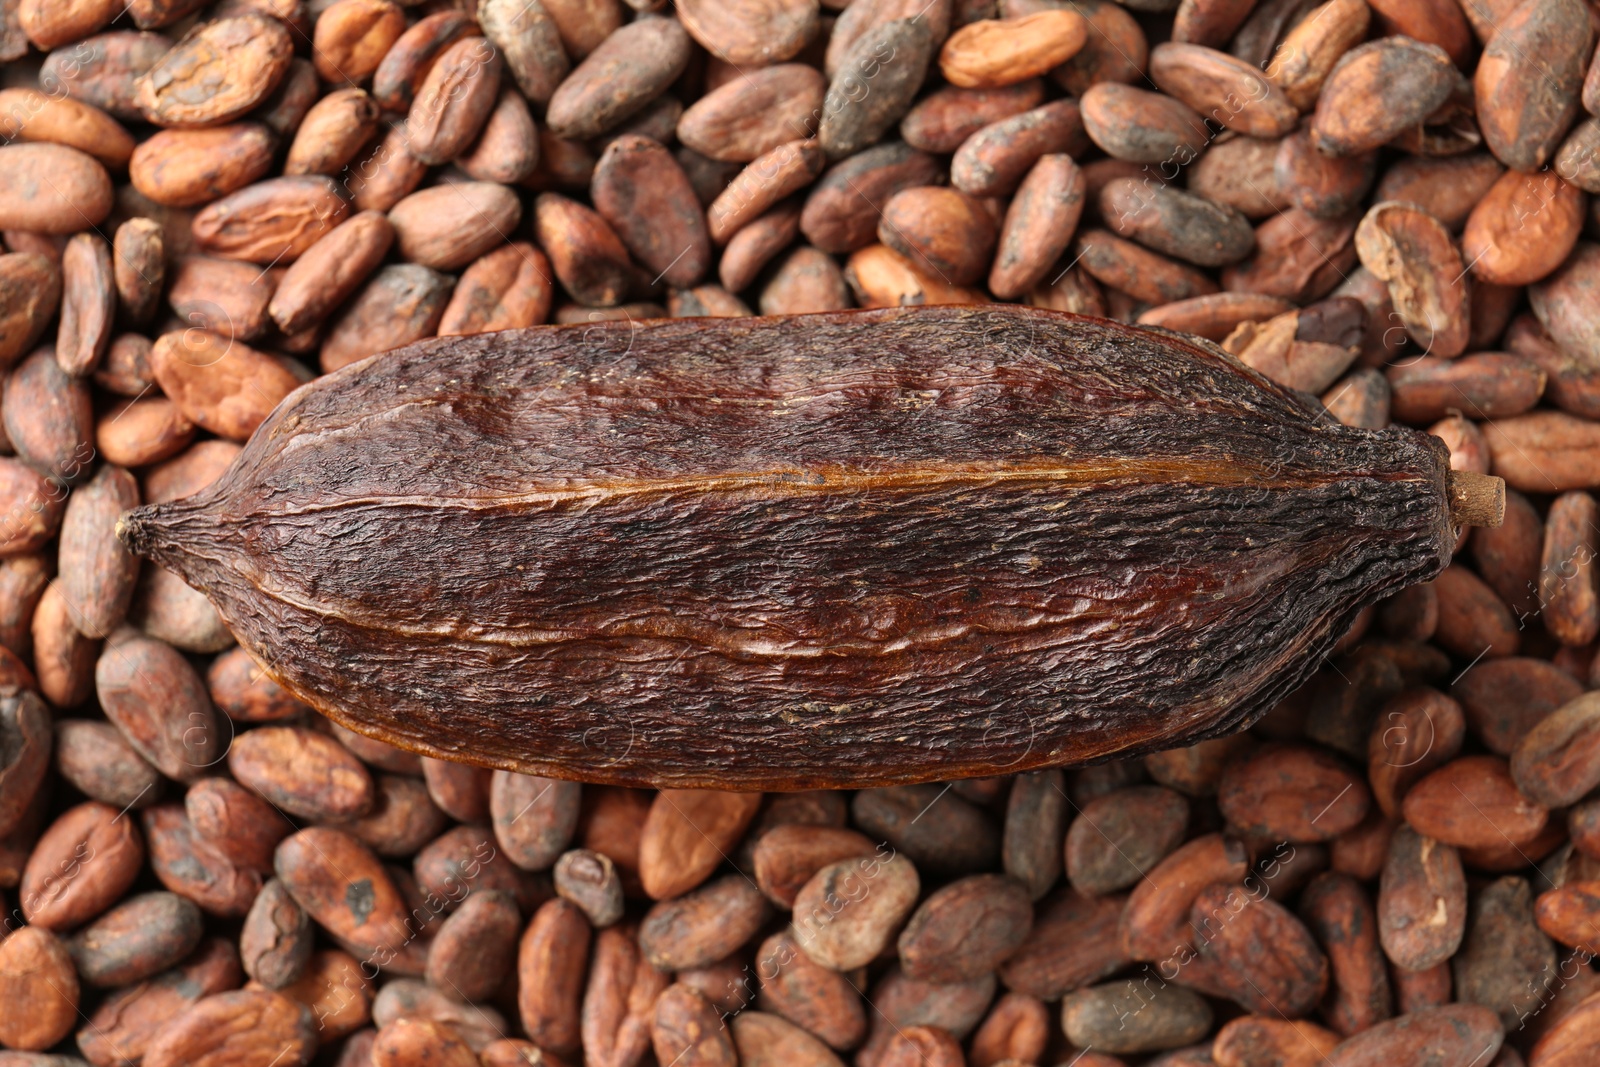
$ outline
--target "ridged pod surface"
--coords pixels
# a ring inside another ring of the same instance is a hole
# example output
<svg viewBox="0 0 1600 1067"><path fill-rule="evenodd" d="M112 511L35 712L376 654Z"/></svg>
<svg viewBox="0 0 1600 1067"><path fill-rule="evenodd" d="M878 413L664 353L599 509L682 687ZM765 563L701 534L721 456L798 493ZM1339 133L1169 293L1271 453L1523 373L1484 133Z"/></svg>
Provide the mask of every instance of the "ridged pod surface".
<svg viewBox="0 0 1600 1067"><path fill-rule="evenodd" d="M1365 604L1441 572L1454 542L1444 444L1416 431L1350 429L1201 340L1042 310L1011 306L914 308L755 319L674 320L542 328L423 342L343 369L300 388L260 427L227 475L197 497L130 511L119 528L126 542L206 592L248 650L286 687L345 726L417 751L535 774L613 783L757 789L860 786L1007 773L1170 747L1243 728L1307 677Z"/></svg>

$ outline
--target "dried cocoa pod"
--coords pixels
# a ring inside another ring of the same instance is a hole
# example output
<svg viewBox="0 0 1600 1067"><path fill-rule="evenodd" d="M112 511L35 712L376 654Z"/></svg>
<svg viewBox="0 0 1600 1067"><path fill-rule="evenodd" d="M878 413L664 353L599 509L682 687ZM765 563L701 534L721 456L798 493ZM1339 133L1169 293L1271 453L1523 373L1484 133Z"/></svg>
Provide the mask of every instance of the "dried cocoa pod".
<svg viewBox="0 0 1600 1067"><path fill-rule="evenodd" d="M1419 972L1449 959L1456 951L1464 934L1467 908L1466 889L1460 857L1453 847L1428 839L1404 824L1395 829L1382 873L1377 903L1379 936L1385 953L1400 969Z"/></svg>
<svg viewBox="0 0 1600 1067"><path fill-rule="evenodd" d="M1316 423L1307 410L1287 394L1277 393L1237 370L1228 370L1221 356L1205 354L1204 350L1162 337L1159 343L1140 333L1118 330L1107 333L1107 327L1057 319L1045 313L1021 310L991 311L938 311L931 309L912 315L856 315L804 320L808 337L815 337L819 352L842 353L855 351L863 329L871 329L871 350L899 345L898 335L907 330L916 332L921 324L937 324L943 350L937 357L941 366L954 359L953 353L961 351L962 337L975 330L982 330L985 359L991 359L995 331L1022 330L1037 345L1047 333L1060 338L1057 344L1084 352L1083 356L1057 373L1067 377L1087 371L1091 364L1099 368L1095 373L1135 374L1143 389L1166 388L1160 375L1177 373L1186 383L1194 380L1192 376L1203 366L1213 376L1218 389L1239 390L1241 397L1248 395L1254 410L1269 402L1279 411L1285 440L1295 439L1301 428L1316 427L1316 443L1320 453L1326 440L1349 441L1350 456L1372 454L1373 458L1361 460L1395 472L1389 482L1344 483L1348 486L1361 485L1361 493L1377 493L1381 484L1384 493L1392 493L1397 505L1403 498L1407 515L1415 515L1416 530L1407 536L1416 538L1418 558L1409 560L1384 580L1397 585L1431 576L1455 536L1449 521L1442 453L1414 438L1395 435L1375 435L1362 431L1337 429L1333 433ZM214 573L201 573L197 557L185 555L177 544L189 535L174 536L164 531L167 526L190 527L208 537L217 537L209 517L195 502L159 511L135 512L123 525L124 536L136 547L154 550L160 563L178 567L190 583L210 590L222 601L224 613L244 638L246 648L253 648L282 672L292 691L308 694L315 689L333 716L349 724L357 718L357 712L333 706L326 694L337 694L353 675L358 675L359 652L340 656L337 678L321 684L295 680L289 672L302 671L331 658L333 651L333 629L325 626L315 648L298 649L276 646L284 638L276 634L270 654L264 627L265 618L258 603L241 598L246 596L243 591L225 590L224 582L236 581L219 570ZM527 346L564 345L569 334L556 329L523 334L515 345L508 342L508 336L498 334L490 351L485 343L471 338L440 342L385 359L363 378L337 378L298 391L296 404L279 410L271 426L299 427L299 433L315 432L316 423L307 416L319 403L332 403L345 413L358 407L343 394L354 389L356 395L372 398L361 404L376 403L381 390L421 380L418 375L459 373L462 366L473 368L469 377L482 374L543 375L545 365L530 360L528 353L536 349ZM1362 601L1386 590L1387 586L1349 591L1349 599L1319 610L1314 624L1307 615L1314 605L1325 604L1329 589L1320 572L1301 572L1310 589L1306 597L1282 597L1285 578L1281 573L1274 577L1275 600L1281 612L1291 612L1315 628L1317 647L1329 647L1343 628L1342 620L1348 617ZM404 735L406 745L428 746L427 731L400 726L400 718L384 706L386 701L394 701L396 709L420 698L412 682L404 695L387 688L383 680L374 678L371 685L363 684L360 713L374 730L373 718L387 719L390 740ZM803 769L800 763L792 761L782 780L795 785L843 781L842 751L827 746L833 744L817 733L809 733L804 744L828 747L828 752L815 766L815 771ZM1254 709L1275 702L1276 695L1300 680L1306 667L1298 661L1292 664L1293 672L1284 671L1280 680L1251 674L1249 684L1255 705L1234 704L1231 714L1246 718ZM1014 767L1019 770L1028 768L1033 760L1058 762L1067 757L1065 748L1051 752L1053 745L1041 745L1036 737L1047 721L1030 711L1024 716L1032 721L1015 724L1022 732L1009 732L1007 737L1021 747L1030 747L1031 754ZM611 762L616 756L602 753L597 761L595 750L580 743L582 736L560 739L548 714L541 711L542 730L552 746L544 749L552 757L574 760L591 764ZM663 351L677 350L679 333L684 327L680 322L640 323L628 328L635 352L648 345L666 346ZM273 557L270 566L283 569L285 582L302 581L308 574L325 572L330 561L326 552L319 549L317 563L301 565L291 559L293 545ZM905 754L905 744L896 742L895 774L910 777L925 774L947 777L958 768L945 761L919 770ZM1193 440L1192 429L1185 431L1184 457L1176 470L1193 469L1197 456L1219 446L1215 443L1225 424L1221 419L1208 441ZM982 753L971 753L985 762L969 765L977 773L1013 754L991 734L982 745ZM503 743L491 738L474 738L474 755L510 762L517 760L515 744L496 753L495 746ZM455 690L450 697L441 692L438 698L425 700L430 716L450 707L452 729L471 729L467 722L455 709ZM623 761L664 760L665 755L641 734ZM553 771L571 774L576 764L549 758L544 761L514 764L525 772ZM372 552L365 552L363 562L343 561L338 569L345 582L359 583L362 568L376 565ZM1338 508L1353 506L1347 490L1318 497L1320 513L1336 514ZM1319 520L1318 527L1342 538L1373 527L1369 520L1358 525ZM857 735L848 738L849 761L870 761L872 746ZM280 445L271 442L286 440L270 428L256 436L256 454L273 454ZM626 780L627 765L585 767L585 773L614 780ZM1103 429L1097 426L1094 441L1058 447L1058 451L1085 449L1105 450L1110 443ZM688 328L693 329L697 348L704 350L717 327L713 324L695 324ZM467 362L443 367L436 353L440 344L465 357L472 353ZM1127 737L1131 746L1140 729L1152 731L1141 736L1148 741L1170 743L1183 739L1157 735L1155 722L1148 724ZM247 459L227 483L231 490L245 485L245 472L260 460ZM891 729L890 720L881 706L873 710L874 731ZM1091 347L1102 337L1116 336L1118 345L1114 361L1110 356L1111 350ZM1164 699L1149 687L1149 679L1141 679L1141 701ZM526 711L526 702L518 702L516 708L507 708L499 722L514 721L515 716ZM759 691L741 683L737 700L760 699ZM1138 437L1140 450L1147 449L1149 440L1155 437L1153 421ZM707 691L702 678L683 699L704 699ZM1238 678L1248 665L1233 656L1228 677ZM665 763L656 762L651 773L659 782L669 778ZM1249 621L1256 625L1274 612L1257 612L1253 598ZM615 689L606 720L612 724L619 713ZM694 437L702 440L706 437L703 418L696 415ZM714 733L696 733L696 743L716 743L718 735ZM694 765L698 770L686 770L691 785L707 764L703 760ZM652 700L660 701L662 681L652 681ZM883 760L871 764L873 778L887 770ZM451 544L452 567L460 568L460 555L456 545ZM227 493L213 492L217 508L226 507ZM408 543L405 547L407 558L415 565L416 546ZM743 327L739 327L740 347L752 343ZM1343 469L1331 454L1326 461L1331 472ZM791 328L777 320L764 329L785 330ZM1418 495L1432 502L1431 508L1417 508ZM819 359L814 374L825 375L826 361ZM1104 729L1096 731L1095 742L1109 741ZM386 617L395 618L395 607L391 600L386 606ZM414 472L408 472L408 493L415 490ZM638 558L628 559L630 573L637 574ZM504 557L497 548L497 573L503 570ZM759 771L747 781L753 786L763 781ZM1243 518L1235 514L1231 527L1237 530ZM663 420L661 433L677 433ZM511 471L500 465L501 478L511 476ZM985 699L992 703L994 690L991 686ZM370 634L365 629L362 643L371 642ZM403 432L403 420L394 424L397 432ZM844 734L829 734L843 743ZM1193 386L1172 387L1180 393ZM597 519L601 517L594 508L588 514ZM692 354L694 361L703 358L698 351ZM290 462L275 456L273 463ZM450 662L461 662L454 652ZM1257 561L1252 558L1243 565L1251 566ZM1191 485L1195 475L1185 474ZM1255 415L1251 421L1257 424L1261 416ZM1119 419L1119 430L1128 420ZM1426 559L1421 545L1427 543ZM1342 551L1355 551L1354 544ZM369 441L363 447L378 447ZM1275 492L1273 501L1282 500ZM717 784L729 784L720 778ZM1088 750L1078 749L1077 756ZM374 472L373 478L384 477Z"/></svg>
<svg viewBox="0 0 1600 1067"><path fill-rule="evenodd" d="M1575 0L1554 0L1547 4L1507 13L1480 59L1474 75L1477 121L1487 147L1506 165L1518 171L1535 171L1549 160L1578 110L1580 88L1595 32L1587 10ZM1531 54L1542 58L1536 70L1524 61Z"/></svg>
<svg viewBox="0 0 1600 1067"><path fill-rule="evenodd" d="M147 120L161 127L210 127L237 119L266 99L282 80L293 57L294 42L287 25L266 15L251 13L202 23L138 78L135 88L136 103Z"/></svg>

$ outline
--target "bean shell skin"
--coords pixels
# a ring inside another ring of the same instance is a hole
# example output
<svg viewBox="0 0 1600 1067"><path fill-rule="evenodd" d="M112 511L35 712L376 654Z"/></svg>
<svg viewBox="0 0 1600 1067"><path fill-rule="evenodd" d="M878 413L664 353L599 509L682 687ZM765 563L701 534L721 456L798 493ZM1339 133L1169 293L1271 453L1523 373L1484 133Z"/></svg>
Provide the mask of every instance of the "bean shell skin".
<svg viewBox="0 0 1600 1067"><path fill-rule="evenodd" d="M1302 681L1366 602L1439 573L1456 538L1446 510L1446 450L1411 430L1368 431L1320 424L1309 406L1202 342L1034 309L928 308L752 320L618 322L426 341L302 387L261 425L228 475L197 497L128 513L122 538L208 595L243 643L288 689L343 725L410 749L533 774L610 783L793 789L984 776L1190 742L1246 725ZM1126 647L1184 649L1143 672L1126 670ZM621 454L600 426L600 408L629 424L633 448ZM1082 576L1114 561L1130 575L1114 589ZM1189 612L1145 614L1157 597L1183 598ZM1082 393L1120 396L1105 416ZM445 614L467 598L475 605L470 623ZM697 493L693 522L670 501Z"/></svg>

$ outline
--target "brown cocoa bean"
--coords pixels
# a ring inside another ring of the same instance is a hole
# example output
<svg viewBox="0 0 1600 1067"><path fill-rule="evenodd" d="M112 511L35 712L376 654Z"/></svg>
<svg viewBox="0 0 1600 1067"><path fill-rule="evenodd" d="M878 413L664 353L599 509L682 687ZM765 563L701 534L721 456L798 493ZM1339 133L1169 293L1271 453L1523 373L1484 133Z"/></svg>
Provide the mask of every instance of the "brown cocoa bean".
<svg viewBox="0 0 1600 1067"><path fill-rule="evenodd" d="M269 989L282 989L299 980L305 972L310 961L314 940L310 917L295 901L281 881L275 878L267 880L251 905L242 925L239 937L239 953L244 971L252 980Z"/></svg>
<svg viewBox="0 0 1600 1067"><path fill-rule="evenodd" d="M545 254L529 242L512 242L477 259L463 271L439 322L438 335L443 336L480 333L538 325L548 320L554 293L552 268Z"/></svg>
<svg viewBox="0 0 1600 1067"><path fill-rule="evenodd" d="M590 53L560 84L550 96L546 116L550 131L559 137L575 139L597 138L640 112L675 81L687 65L691 49L689 36L677 19L645 17L618 29Z"/></svg>
<svg viewBox="0 0 1600 1067"><path fill-rule="evenodd" d="M687 288L700 280L710 268L712 252L706 213L702 210L687 177L665 146L650 138L627 134L612 141L600 158L592 177L591 194L595 207L642 266L670 285Z"/></svg>
<svg viewBox="0 0 1600 1067"><path fill-rule="evenodd" d="M366 358L434 335L452 290L450 276L412 262L381 267L335 316L320 347L320 365L325 374Z"/></svg>
<svg viewBox="0 0 1600 1067"><path fill-rule="evenodd" d="M62 719L55 724L54 761L58 773L75 788L95 800L120 808L147 805L160 799L163 781L161 775L138 754L115 727L108 723L91 720Z"/></svg>
<svg viewBox="0 0 1600 1067"><path fill-rule="evenodd" d="M0 1043L9 1049L41 1051L61 1041L71 1030L78 1016L79 982L72 959L62 942L47 928L27 925L0 941L0 995L8 1006L5 1016L0 1018Z"/></svg>
<svg viewBox="0 0 1600 1067"><path fill-rule="evenodd" d="M69 809L53 821L38 839L22 873L18 896L22 914L32 926L61 931L78 927L104 913L128 890L144 861L144 841L132 818L107 804L91 801Z"/></svg>
<svg viewBox="0 0 1600 1067"><path fill-rule="evenodd" d="M518 1006L523 1027L536 1044L560 1054L569 1054L579 1049L581 1036L581 1004L590 945L590 927L578 907L560 898L541 905L521 938L517 967L519 980ZM657 1027L667 993L662 993L663 1001L657 1001Z"/></svg>
<svg viewBox="0 0 1600 1067"><path fill-rule="evenodd" d="M284 78L294 53L294 40L287 26L268 15L249 13L235 17L218 19L199 25L139 77L135 85L135 102L147 120L159 126L179 128L212 126L238 119L268 98Z"/></svg>
<svg viewBox="0 0 1600 1067"><path fill-rule="evenodd" d="M1381 877L1377 903L1379 936L1385 954L1401 969L1420 972L1448 960L1460 945L1465 929L1467 899L1461 859L1454 848L1425 837L1403 824L1394 831Z"/></svg>
<svg viewBox="0 0 1600 1067"><path fill-rule="evenodd" d="M206 996L172 1019L149 1041L142 1062L149 1067L179 1067L186 1064L198 1067L262 1067L271 1062L299 1067L308 1063L316 1049L317 1039L312 1014L305 1006L280 993L264 990L243 990Z"/></svg>

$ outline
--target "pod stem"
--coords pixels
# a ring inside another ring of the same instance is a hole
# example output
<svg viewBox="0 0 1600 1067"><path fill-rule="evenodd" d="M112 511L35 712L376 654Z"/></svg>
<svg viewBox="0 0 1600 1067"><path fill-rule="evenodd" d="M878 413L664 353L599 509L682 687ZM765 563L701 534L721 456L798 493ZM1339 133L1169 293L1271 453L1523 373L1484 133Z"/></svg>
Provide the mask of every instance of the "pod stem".
<svg viewBox="0 0 1600 1067"><path fill-rule="evenodd" d="M1447 493L1452 522L1457 526L1499 527L1503 522L1505 510L1505 482L1501 478L1469 471L1451 469L1447 475Z"/></svg>

